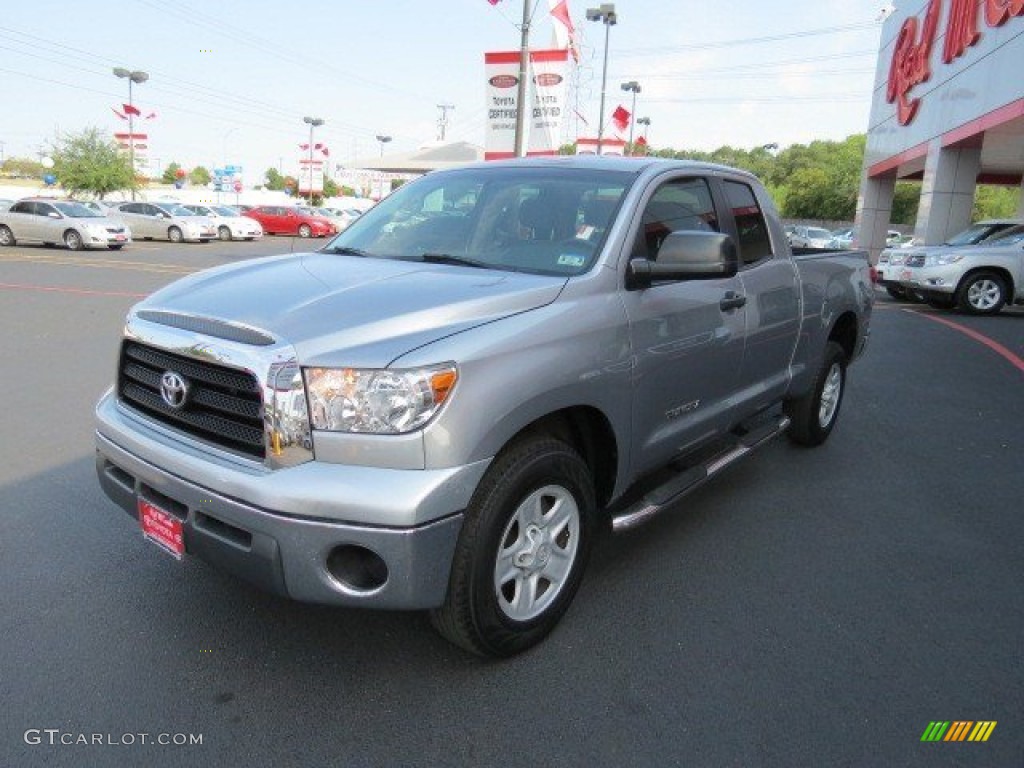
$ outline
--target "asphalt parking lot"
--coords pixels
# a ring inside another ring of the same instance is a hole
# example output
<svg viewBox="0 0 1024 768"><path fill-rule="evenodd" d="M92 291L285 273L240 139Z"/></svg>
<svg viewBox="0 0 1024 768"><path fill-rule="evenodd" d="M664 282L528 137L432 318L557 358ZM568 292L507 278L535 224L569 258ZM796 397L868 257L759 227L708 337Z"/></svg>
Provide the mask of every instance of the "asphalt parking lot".
<svg viewBox="0 0 1024 768"><path fill-rule="evenodd" d="M310 242L270 237L259 243L137 244L116 254L27 247L0 249L0 402L5 403L0 501L0 766L382 765L761 766L1018 766L1024 764L1024 459L1024 307L982 319L893 302L879 294L868 354L852 368L840 422L828 444L812 451L775 442L640 530L599 541L577 600L556 632L543 645L513 660L484 663L441 641L420 614L380 613L303 605L265 595L192 559L177 563L143 540L136 525L101 494L93 470L92 406L112 380L121 323L130 304L178 276L238 259L306 249ZM997 721L986 743L924 743L920 738L932 721ZM174 744L179 734L202 744Z"/></svg>

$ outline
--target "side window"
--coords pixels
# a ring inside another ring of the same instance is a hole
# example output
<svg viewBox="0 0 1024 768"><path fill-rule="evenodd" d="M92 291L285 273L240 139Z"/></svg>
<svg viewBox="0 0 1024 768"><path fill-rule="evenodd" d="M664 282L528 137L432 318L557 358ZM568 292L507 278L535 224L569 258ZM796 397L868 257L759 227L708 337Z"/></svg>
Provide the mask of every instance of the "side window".
<svg viewBox="0 0 1024 768"><path fill-rule="evenodd" d="M660 187L649 200L643 211L640 228L632 251L632 258L645 258L652 261L657 259L658 250L666 236L672 232L689 230L702 231L721 231L713 204L710 189L706 180L702 178L685 178L671 181Z"/></svg>
<svg viewBox="0 0 1024 768"><path fill-rule="evenodd" d="M33 213L33 204L29 202L19 201L10 207L9 211L13 213L18 213L29 214Z"/></svg>
<svg viewBox="0 0 1024 768"><path fill-rule="evenodd" d="M772 252L768 228L762 212L751 187L743 183L725 180L724 187L730 208L731 208L738 234L738 245L742 265L750 265L772 256Z"/></svg>
<svg viewBox="0 0 1024 768"><path fill-rule="evenodd" d="M44 217L48 217L52 213L57 212L55 208L51 205L46 203L40 203L36 202L35 207L34 214Z"/></svg>

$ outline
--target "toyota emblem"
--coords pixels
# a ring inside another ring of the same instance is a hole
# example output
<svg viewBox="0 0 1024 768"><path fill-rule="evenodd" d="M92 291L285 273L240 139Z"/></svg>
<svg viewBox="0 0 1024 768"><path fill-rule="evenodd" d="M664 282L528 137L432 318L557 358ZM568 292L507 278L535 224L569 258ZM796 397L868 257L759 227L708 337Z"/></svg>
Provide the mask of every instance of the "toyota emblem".
<svg viewBox="0 0 1024 768"><path fill-rule="evenodd" d="M178 409L182 408L185 404L188 393L188 385L185 379L179 373L172 371L167 371L162 375L160 390L162 398L166 404L173 408Z"/></svg>

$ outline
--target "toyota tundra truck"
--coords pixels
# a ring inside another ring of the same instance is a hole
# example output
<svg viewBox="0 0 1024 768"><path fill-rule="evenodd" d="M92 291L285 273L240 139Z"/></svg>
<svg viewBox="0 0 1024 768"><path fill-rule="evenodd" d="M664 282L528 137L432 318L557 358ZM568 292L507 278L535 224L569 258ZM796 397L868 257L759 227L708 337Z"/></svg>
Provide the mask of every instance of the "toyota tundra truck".
<svg viewBox="0 0 1024 768"><path fill-rule="evenodd" d="M827 440L837 421L849 366L866 348L873 297L866 251L792 253L772 202L760 182L745 172L716 165L647 158L574 157L501 161L431 173L396 190L319 251L246 261L191 275L156 292L129 310L113 385L96 408L96 464L100 484L148 540L177 559L193 555L272 592L305 602L427 611L442 635L476 654L507 657L540 642L561 619L578 589L594 536L602 530L626 531L662 512L682 513L681 498L778 434L810 447Z"/></svg>

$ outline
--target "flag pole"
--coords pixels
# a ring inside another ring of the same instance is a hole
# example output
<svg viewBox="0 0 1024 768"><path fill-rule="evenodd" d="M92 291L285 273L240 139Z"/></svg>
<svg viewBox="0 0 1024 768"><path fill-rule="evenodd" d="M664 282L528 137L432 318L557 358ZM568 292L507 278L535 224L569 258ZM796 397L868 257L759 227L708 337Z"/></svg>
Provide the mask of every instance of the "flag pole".
<svg viewBox="0 0 1024 768"><path fill-rule="evenodd" d="M523 10L521 32L521 41L520 60L515 133L515 157L525 157L525 123L528 107L526 103L527 97L527 82L529 75L529 54L530 0L523 0Z"/></svg>

